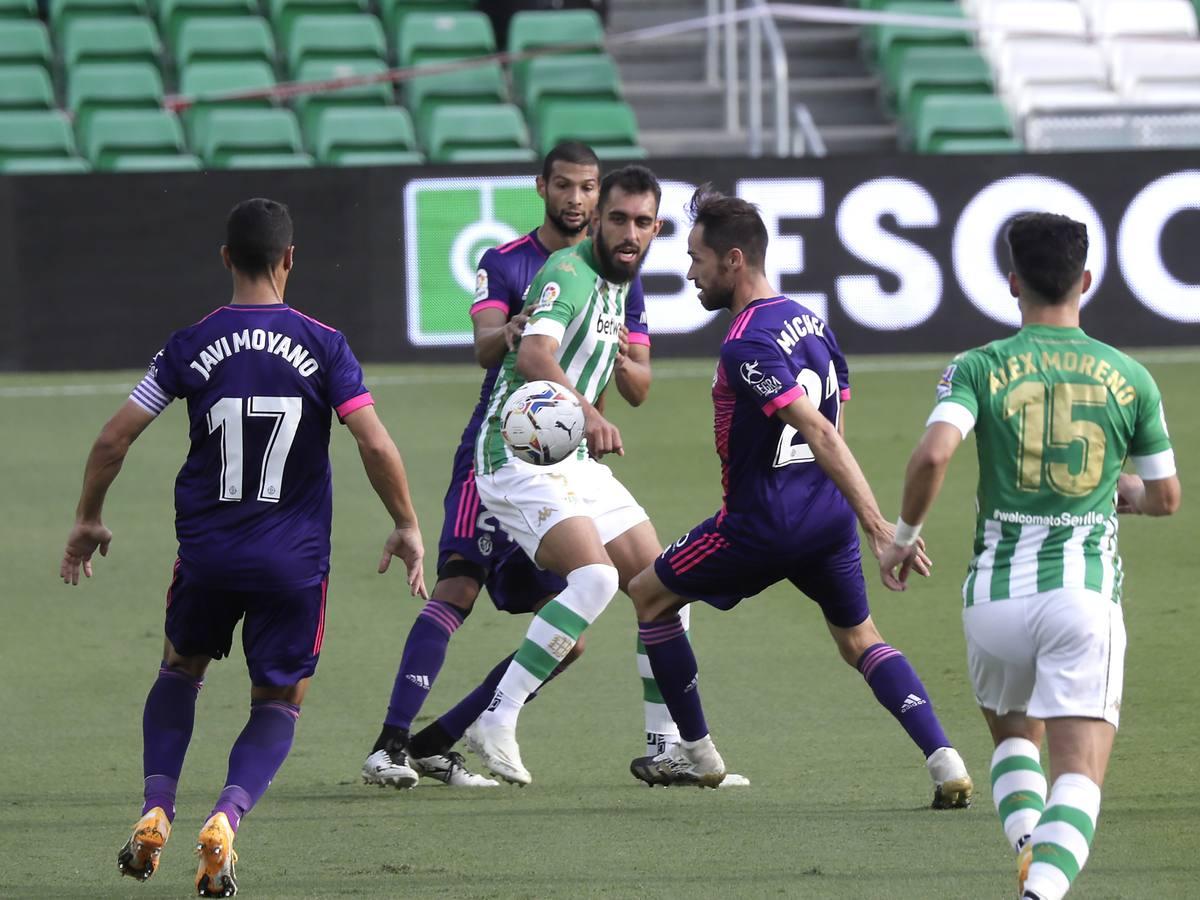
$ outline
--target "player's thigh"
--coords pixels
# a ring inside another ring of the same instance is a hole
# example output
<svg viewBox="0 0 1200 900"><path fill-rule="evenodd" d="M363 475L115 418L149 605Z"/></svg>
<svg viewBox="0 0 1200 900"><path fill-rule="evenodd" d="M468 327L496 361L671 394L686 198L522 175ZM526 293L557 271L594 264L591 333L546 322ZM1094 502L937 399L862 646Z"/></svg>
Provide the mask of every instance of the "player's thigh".
<svg viewBox="0 0 1200 900"><path fill-rule="evenodd" d="M486 587L492 603L498 610L512 614L522 614L536 612L546 601L566 588L566 582L562 577L549 570L539 569L520 548L514 545L494 566L486 582Z"/></svg>
<svg viewBox="0 0 1200 900"><path fill-rule="evenodd" d="M821 552L808 552L789 571L789 581L820 607L840 652L845 656L865 641L863 649L881 640L870 617L866 584L863 576L859 543L856 532L848 531L842 540L834 541ZM779 555L787 556L786 550Z"/></svg>
<svg viewBox="0 0 1200 900"><path fill-rule="evenodd" d="M1037 650L1037 681L1029 707L1030 713L1040 718L1076 717L1105 720L1117 727L1122 697L1126 636L1121 607L1099 593L1076 589L1065 589L1038 594L1031 610L1031 625Z"/></svg>
<svg viewBox="0 0 1200 900"><path fill-rule="evenodd" d="M630 582L643 572L653 573L653 564L663 550L652 523L646 519L623 532L605 544L605 548L618 571L620 588L628 594Z"/></svg>
<svg viewBox="0 0 1200 900"><path fill-rule="evenodd" d="M324 639L326 621L327 579L317 584L300 588L270 592L257 592L248 596L242 634L243 649L252 685L265 688L287 688L298 684L315 673Z"/></svg>
<svg viewBox="0 0 1200 900"><path fill-rule="evenodd" d="M994 710L984 707L979 707L992 736L994 744L998 746L1003 741L1010 738L1022 738L1030 741L1039 747L1045 731L1045 724L1042 720L1029 716L1022 712L1011 712L1001 715Z"/></svg>
<svg viewBox="0 0 1200 900"><path fill-rule="evenodd" d="M576 515L559 521L543 535L538 548L536 558L537 565L566 579L572 571L587 565L612 565L592 519L582 515Z"/></svg>
<svg viewBox="0 0 1200 900"><path fill-rule="evenodd" d="M204 660L223 658L229 654L235 629L243 614L242 600L238 594L200 582L177 562L166 598L165 631L165 658L169 666L183 669L198 677L205 671L207 664Z"/></svg>
<svg viewBox="0 0 1200 900"><path fill-rule="evenodd" d="M967 650L968 671L978 704L999 716L1027 712L1037 675L1036 653L1032 636L1028 627L1025 598L1012 598L1004 600L975 604L963 610L963 624Z"/></svg>
<svg viewBox="0 0 1200 900"><path fill-rule="evenodd" d="M777 564L772 556L765 554L761 548L722 530L716 516L701 523L667 546L654 562L654 573L658 584L677 597L704 602L718 609L729 610L746 598L755 595L782 578L775 570Z"/></svg>

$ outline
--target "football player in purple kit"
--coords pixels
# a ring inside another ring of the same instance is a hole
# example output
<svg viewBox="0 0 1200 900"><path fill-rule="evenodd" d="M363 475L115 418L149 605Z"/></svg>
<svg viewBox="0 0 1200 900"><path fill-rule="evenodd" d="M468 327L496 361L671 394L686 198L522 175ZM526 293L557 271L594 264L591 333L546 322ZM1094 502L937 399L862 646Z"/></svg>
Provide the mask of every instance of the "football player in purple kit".
<svg viewBox="0 0 1200 900"><path fill-rule="evenodd" d="M546 204L543 222L536 230L486 252L480 261L470 313L473 322L475 357L486 370L479 401L460 439L444 504L445 516L439 544L438 579L428 603L416 618L405 644L382 729L361 770L364 783L408 788L416 785L420 774L452 786L474 787L495 786L498 782L467 770L462 756L451 749L489 703L510 659L501 660L460 703L411 738L409 730L443 666L450 638L464 622L484 586L497 609L514 614L532 613L564 588L565 582L551 571L538 569L482 506L474 481L473 458L475 440L486 413L486 404L505 354L519 342L527 317L524 312L527 288L551 253L583 241L599 196L600 170L598 157L588 145L570 140L557 145L547 155L535 186ZM651 379L648 329L640 280L635 278L630 290L615 379L620 394L634 406L642 404L648 393ZM647 691L647 741L674 739L676 730L650 681ZM559 672L583 653L582 641L560 665Z"/></svg>
<svg viewBox="0 0 1200 900"><path fill-rule="evenodd" d="M196 701L209 663L230 653L234 628L243 617L242 643L252 684L249 720L232 747L225 786L198 837L196 888L200 896L229 897L237 892L232 842L241 820L262 796L290 751L301 704L316 668L324 636L332 509L329 446L332 410L354 435L368 478L394 522L377 571L386 572L393 555L404 561L412 594L425 596L422 541L400 453L376 414L358 362L341 333L287 306L282 298L293 260L292 223L286 206L268 199L239 202L229 215L222 260L233 276L233 299L194 325L173 334L125 403L103 429L90 451L75 522L67 539L60 575L70 585L91 574L93 553L107 554L112 534L102 521L102 505L132 443L176 397L187 399L191 448L174 485L178 555L167 597L164 655L144 708L144 801L142 815L117 859L120 872L145 881L155 872L174 817L176 789L193 729Z"/></svg>
<svg viewBox="0 0 1200 900"><path fill-rule="evenodd" d="M689 275L706 310L730 309L732 322L722 347L713 385L716 448L722 464L723 509L676 541L629 585L652 670L684 740L666 752L633 761L632 772L646 783L719 785L726 771L705 723L698 687L696 658L678 620L679 609L698 599L725 611L785 578L819 605L842 658L860 671L881 705L893 714L922 751L935 786L934 808L966 807L973 787L962 760L944 734L921 681L902 654L883 641L870 616L862 571L856 519L876 556L892 543L893 528L882 515L867 481L842 436L842 404L850 398L848 368L831 330L821 318L775 291L763 274L768 233L755 207L741 199L723 196L705 185L692 196ZM922 552L916 570L927 575L929 562Z"/></svg>

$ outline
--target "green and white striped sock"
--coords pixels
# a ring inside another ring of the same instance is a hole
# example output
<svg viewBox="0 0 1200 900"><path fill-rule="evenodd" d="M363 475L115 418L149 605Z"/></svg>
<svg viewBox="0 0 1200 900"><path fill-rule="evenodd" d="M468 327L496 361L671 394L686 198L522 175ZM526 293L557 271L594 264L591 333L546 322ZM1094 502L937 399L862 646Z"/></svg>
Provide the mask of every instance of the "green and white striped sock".
<svg viewBox="0 0 1200 900"><path fill-rule="evenodd" d="M658 743L664 738L669 741L678 740L678 728L665 704L653 675L643 642L639 637L636 644L637 665L643 688L646 740L648 755L654 755L658 752ZM690 626L690 606L686 606L680 611L679 616L686 632Z"/></svg>
<svg viewBox="0 0 1200 900"><path fill-rule="evenodd" d="M1101 790L1098 785L1082 774L1070 773L1055 779L1046 807L1033 832L1033 856L1025 888L1044 900L1062 900L1088 859L1100 807Z"/></svg>
<svg viewBox="0 0 1200 900"><path fill-rule="evenodd" d="M617 570L610 565L592 564L575 569L567 577L567 588L537 612L527 631L525 638L501 680L489 708L483 715L500 725L515 725L520 711L529 695L543 683L571 650L582 633L605 609L617 590L618 580Z"/></svg>
<svg viewBox="0 0 1200 900"><path fill-rule="evenodd" d="M1039 747L1024 738L1008 738L997 745L991 761L992 796L1006 836L1017 852L1032 832L1044 810L1047 787L1045 775L1039 760Z"/></svg>

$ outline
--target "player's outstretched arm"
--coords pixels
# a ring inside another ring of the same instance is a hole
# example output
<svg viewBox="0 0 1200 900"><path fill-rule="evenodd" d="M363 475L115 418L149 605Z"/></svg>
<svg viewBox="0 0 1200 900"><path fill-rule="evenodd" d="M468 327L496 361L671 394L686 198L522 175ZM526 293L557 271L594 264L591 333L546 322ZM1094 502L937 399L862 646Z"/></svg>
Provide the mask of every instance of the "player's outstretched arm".
<svg viewBox="0 0 1200 900"><path fill-rule="evenodd" d="M429 599L423 577L423 543L401 456L394 442L371 406L364 406L345 416L345 422L357 442L364 469L372 486L393 519L395 527L385 542L383 555L377 571L386 572L393 556L400 558L406 565L409 586L413 595Z"/></svg>
<svg viewBox="0 0 1200 900"><path fill-rule="evenodd" d="M618 353L614 365L613 376L620 394L630 405L636 407L644 403L648 396L652 380L652 372L650 360L650 347L646 344L629 342L629 329L622 325L618 333Z"/></svg>
<svg viewBox="0 0 1200 900"><path fill-rule="evenodd" d="M92 577L92 558L96 551L105 557L113 534L102 522L102 510L107 491L119 473L130 446L156 417L131 400L127 400L104 426L93 444L86 463L83 484L74 524L69 533L59 573L66 584L78 585L81 569L85 577Z"/></svg>
<svg viewBox="0 0 1200 900"><path fill-rule="evenodd" d="M484 309L472 315L475 357L481 367L487 369L500 364L508 352L516 348L528 319L528 315L520 314L508 319L503 311L496 309Z"/></svg>
<svg viewBox="0 0 1200 900"><path fill-rule="evenodd" d="M585 414L585 433L590 452L597 459L608 453L623 455L620 433L570 382L554 355L559 345L557 340L547 335L536 334L523 337L519 348L516 365L517 372L527 380L549 380L567 387L579 399Z"/></svg>

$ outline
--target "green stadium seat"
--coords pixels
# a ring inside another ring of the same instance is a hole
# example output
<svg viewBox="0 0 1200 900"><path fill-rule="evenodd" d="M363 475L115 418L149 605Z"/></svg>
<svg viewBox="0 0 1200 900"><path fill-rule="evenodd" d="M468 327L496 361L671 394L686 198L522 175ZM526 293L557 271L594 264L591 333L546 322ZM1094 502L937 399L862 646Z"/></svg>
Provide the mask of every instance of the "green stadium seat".
<svg viewBox="0 0 1200 900"><path fill-rule="evenodd" d="M34 65L0 67L0 110L20 110L53 109L56 105L53 87L49 74L44 68Z"/></svg>
<svg viewBox="0 0 1200 900"><path fill-rule="evenodd" d="M158 109L162 107L163 85L158 69L147 63L85 63L70 69L67 93L67 108L75 114L77 127L86 128L86 118L101 109Z"/></svg>
<svg viewBox="0 0 1200 900"><path fill-rule="evenodd" d="M475 11L476 5L472 0L380 0L379 4L381 17L387 34L395 35L409 13L446 13Z"/></svg>
<svg viewBox="0 0 1200 900"><path fill-rule="evenodd" d="M242 157L257 154L294 154L303 152L297 119L289 109L214 109L202 122L195 135L193 146L208 164L223 168L229 168L231 157Z"/></svg>
<svg viewBox="0 0 1200 900"><path fill-rule="evenodd" d="M61 39L68 25L78 19L120 16L145 16L147 11L144 0L50 0L49 9L49 19L53 30L57 38Z"/></svg>
<svg viewBox="0 0 1200 900"><path fill-rule="evenodd" d="M420 152L415 150L407 151L347 151L341 154L337 166L342 167L367 167L386 166L419 165L425 163L425 156Z"/></svg>
<svg viewBox="0 0 1200 900"><path fill-rule="evenodd" d="M27 64L38 64L49 68L53 57L49 34L45 25L39 20L14 20L0 19L0 65Z"/></svg>
<svg viewBox="0 0 1200 900"><path fill-rule="evenodd" d="M260 17L235 16L231 17L211 17L187 18L181 25L173 51L177 66L181 67L202 61L262 61L273 67L276 54L275 40L268 22Z"/></svg>
<svg viewBox="0 0 1200 900"><path fill-rule="evenodd" d="M930 94L954 93L961 94L974 93L987 95L994 93L994 81L989 63L976 50L962 47L912 47L892 56L895 69L884 74L901 114Z"/></svg>
<svg viewBox="0 0 1200 900"><path fill-rule="evenodd" d="M580 140L594 147L618 147L633 153L638 152L638 127L632 108L627 103L610 101L578 102L560 102L546 103L534 123L538 138L539 153L545 154L562 140Z"/></svg>
<svg viewBox="0 0 1200 900"><path fill-rule="evenodd" d="M164 110L102 110L94 113L80 131L80 144L84 154L98 170L108 169L116 156L178 154L185 150L183 130L175 114Z"/></svg>
<svg viewBox="0 0 1200 900"><path fill-rule="evenodd" d="M504 148L496 147L494 148L452 148L445 153L442 162L455 163L505 163L532 162L537 160L537 155L532 148L524 148L510 147Z"/></svg>
<svg viewBox="0 0 1200 900"><path fill-rule="evenodd" d="M647 150L639 145L598 145L593 148L598 159L602 161L627 160L636 160L647 159L649 155Z"/></svg>
<svg viewBox="0 0 1200 900"><path fill-rule="evenodd" d="M421 134L422 142L432 162L448 161L453 153L460 150L519 149L530 149L530 138L527 126L518 108L510 104L478 105L449 104L435 109Z"/></svg>
<svg viewBox="0 0 1200 900"><path fill-rule="evenodd" d="M553 46L576 45L575 54L586 53L589 47L597 53L603 53L604 32L602 23L597 13L591 10L541 11L522 11L514 15L509 25L507 46L508 52L517 53ZM531 60L520 60L513 63L514 85L519 96L523 96L526 83L526 73Z"/></svg>
<svg viewBox="0 0 1200 900"><path fill-rule="evenodd" d="M69 119L61 110L46 111L22 111L0 112L0 163L22 157L72 157L77 156Z"/></svg>
<svg viewBox="0 0 1200 900"><path fill-rule="evenodd" d="M524 107L529 115L536 116L544 102L554 101L623 100L623 95L618 70L612 58L606 55L584 55L573 54L539 58L529 61L524 71L524 80L521 98Z"/></svg>
<svg viewBox="0 0 1200 900"><path fill-rule="evenodd" d="M286 43L295 22L299 17L313 15L359 14L366 12L367 6L365 0L269 0L266 4L269 17L274 25L281 42Z"/></svg>
<svg viewBox="0 0 1200 900"><path fill-rule="evenodd" d="M107 171L118 172L178 172L183 171L192 172L202 170L202 165L198 157L187 153L173 154L138 154L116 156L107 167Z"/></svg>
<svg viewBox="0 0 1200 900"><path fill-rule="evenodd" d="M387 54L386 42L380 22L375 16L367 14L348 15L303 15L295 19L286 40L288 68L291 73L297 72L301 63L316 59L350 60L355 59L385 59Z"/></svg>
<svg viewBox="0 0 1200 900"><path fill-rule="evenodd" d="M196 133L203 129L202 121L216 109L271 109L275 104L267 97L217 101L210 98L236 91L252 91L273 88L276 82L273 68L262 60L226 63L214 62L193 63L182 70L179 85L180 93L196 101L183 110L182 116L185 128L194 146Z"/></svg>
<svg viewBox="0 0 1200 900"><path fill-rule="evenodd" d="M897 68L897 61L893 58L909 48L921 46L973 47L971 32L959 29L933 29L925 27L905 25L881 25L867 28L873 40L878 61L884 72ZM938 2L934 0L895 0L883 7L881 11L902 14L933 16L963 20L963 10L955 3Z"/></svg>
<svg viewBox="0 0 1200 900"><path fill-rule="evenodd" d="M1021 153L1025 151L1021 142L1015 138L985 137L983 138L949 138L942 140L938 148L938 154L992 154Z"/></svg>
<svg viewBox="0 0 1200 900"><path fill-rule="evenodd" d="M451 103L468 104L483 104L508 102L508 94L503 74L498 63L494 62L471 68L431 75L414 77L402 83L406 105L418 121L425 123L435 107Z"/></svg>
<svg viewBox="0 0 1200 900"><path fill-rule="evenodd" d="M0 0L0 19L14 18L18 19L35 18L38 14L37 0Z"/></svg>
<svg viewBox="0 0 1200 900"><path fill-rule="evenodd" d="M91 167L84 159L77 157L17 157L5 161L0 158L0 173L7 174L82 174L91 171Z"/></svg>
<svg viewBox="0 0 1200 900"><path fill-rule="evenodd" d="M239 153L232 154L225 158L222 168L233 169L288 169L311 168L316 164L311 156L304 153Z"/></svg>
<svg viewBox="0 0 1200 900"><path fill-rule="evenodd" d="M424 61L442 61L488 55L496 52L495 35L490 21L483 13L469 11L438 13L414 12L405 17L402 28L394 32L398 61L401 66L411 66Z"/></svg>
<svg viewBox="0 0 1200 900"><path fill-rule="evenodd" d="M325 164L342 165L348 153L411 152L418 148L411 118L404 109L396 107L346 107L325 110L307 133L308 145L318 161Z"/></svg>
<svg viewBox="0 0 1200 900"><path fill-rule="evenodd" d="M971 138L991 138L1010 139L1014 136L1011 121L999 98L974 95L933 95L926 98L915 108L912 127L917 151L923 153L937 153L946 139Z"/></svg>
<svg viewBox="0 0 1200 900"><path fill-rule="evenodd" d="M298 95L293 102L304 134L310 133L323 110L347 106L388 106L394 102L394 92L391 82L384 81L320 93ZM338 78L379 74L388 70L383 60L310 60L302 63L294 77L297 82L309 82L327 81Z"/></svg>
<svg viewBox="0 0 1200 900"><path fill-rule="evenodd" d="M162 33L171 46L175 46L182 23L195 18L216 17L223 18L258 15L258 6L255 0L158 0L157 11L158 22Z"/></svg>
<svg viewBox="0 0 1200 900"><path fill-rule="evenodd" d="M149 19L133 16L76 18L65 27L61 37L60 46L63 62L67 68L86 62L147 62L158 66L162 51L162 46L155 28Z"/></svg>

